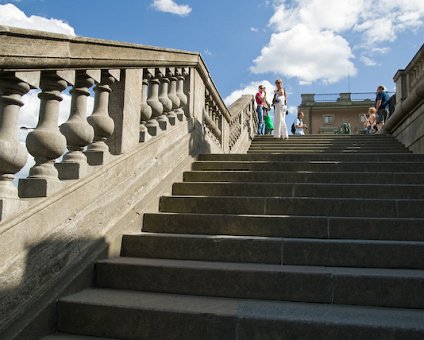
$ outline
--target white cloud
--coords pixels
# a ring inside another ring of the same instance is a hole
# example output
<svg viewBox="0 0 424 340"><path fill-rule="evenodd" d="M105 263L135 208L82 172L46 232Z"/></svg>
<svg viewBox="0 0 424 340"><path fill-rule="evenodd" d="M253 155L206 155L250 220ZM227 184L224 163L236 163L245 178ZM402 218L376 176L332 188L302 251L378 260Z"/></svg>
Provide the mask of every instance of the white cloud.
<svg viewBox="0 0 424 340"><path fill-rule="evenodd" d="M189 15L192 10L191 6L185 5L180 5L175 2L176 1L170 0L154 0L152 4L152 7L157 10L163 12L175 14L181 16L185 16Z"/></svg>
<svg viewBox="0 0 424 340"><path fill-rule="evenodd" d="M376 61L366 56L361 56L360 61L366 66L373 66L377 65Z"/></svg>
<svg viewBox="0 0 424 340"><path fill-rule="evenodd" d="M352 76L356 74L356 69L350 59L354 57L348 43L344 38L329 31L319 31L311 29L304 25L297 25L289 30L282 32L273 34L268 45L263 48L259 57L254 60L254 66L251 67L251 71L256 74L267 72L298 78L301 84L308 84L317 81L322 81L326 83L333 83L348 75Z"/></svg>
<svg viewBox="0 0 424 340"><path fill-rule="evenodd" d="M38 16L28 16L22 11L13 4L6 4L4 5L0 5L0 24L3 25L23 28L64 34L68 35L75 36L74 28L65 22L61 20L52 18L50 19Z"/></svg>
<svg viewBox="0 0 424 340"><path fill-rule="evenodd" d="M208 49L206 49L205 51L204 49L204 54L208 56L212 56L212 52Z"/></svg>
<svg viewBox="0 0 424 340"><path fill-rule="evenodd" d="M258 32L259 31L258 28L252 27L250 27L250 31L254 32Z"/></svg>
<svg viewBox="0 0 424 340"><path fill-rule="evenodd" d="M267 45L262 48L261 53L253 62L251 69L252 73L263 73L270 72L285 76L298 78L300 84L310 84L314 82L332 83L356 74L355 59L370 66L378 65L373 59L374 55L387 53L390 49L389 44L397 39L398 33L409 30L413 31L424 25L424 0L419 0L274 0L274 13L269 21L269 25L274 31ZM356 59L353 53L352 49L358 54Z"/></svg>
<svg viewBox="0 0 424 340"><path fill-rule="evenodd" d="M296 0L292 7L286 6L286 1L281 1L277 6L274 14L270 21L270 25L275 27L277 31L285 31L290 29L291 27L300 23L307 25L311 28L318 30L330 30L338 32L351 28L356 23L359 16L364 7L365 1L363 0Z"/></svg>
<svg viewBox="0 0 424 340"><path fill-rule="evenodd" d="M272 99L273 92L274 86L270 81L266 80L261 80L263 81L253 81L247 85L242 85L242 88L234 91L231 94L224 98L224 102L227 106L231 104L241 97L243 95L254 95L257 93L259 85L262 85L266 87L267 95L267 100L270 102Z"/></svg>

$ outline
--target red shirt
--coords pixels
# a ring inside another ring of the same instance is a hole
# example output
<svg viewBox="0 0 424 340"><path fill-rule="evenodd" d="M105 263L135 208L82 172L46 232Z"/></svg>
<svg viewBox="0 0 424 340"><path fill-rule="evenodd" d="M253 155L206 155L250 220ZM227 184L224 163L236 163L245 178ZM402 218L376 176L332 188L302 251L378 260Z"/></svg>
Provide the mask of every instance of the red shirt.
<svg viewBox="0 0 424 340"><path fill-rule="evenodd" d="M264 96L263 92L258 92L255 96L256 104L259 106L264 106Z"/></svg>

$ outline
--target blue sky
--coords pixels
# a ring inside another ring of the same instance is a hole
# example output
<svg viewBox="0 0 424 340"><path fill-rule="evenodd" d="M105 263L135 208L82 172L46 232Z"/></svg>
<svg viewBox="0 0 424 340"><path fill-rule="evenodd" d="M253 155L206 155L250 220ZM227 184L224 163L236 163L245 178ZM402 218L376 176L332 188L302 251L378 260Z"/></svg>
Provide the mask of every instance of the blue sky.
<svg viewBox="0 0 424 340"><path fill-rule="evenodd" d="M289 103L292 113L300 102L300 93L373 92L378 84L384 84L392 91L394 87L392 79L397 69L405 67L424 41L424 0L276 0L272 1L256 0L118 0L19 0L10 1L0 0L0 24L19 25L24 22L31 27L49 30L58 23L47 19L41 24L35 16L62 21L64 29L73 28L76 35L188 50L201 53L222 96L228 103L240 94L254 91L258 84L266 80L273 83L276 78L283 78L289 94ZM7 4L11 4L24 13L19 16Z"/></svg>

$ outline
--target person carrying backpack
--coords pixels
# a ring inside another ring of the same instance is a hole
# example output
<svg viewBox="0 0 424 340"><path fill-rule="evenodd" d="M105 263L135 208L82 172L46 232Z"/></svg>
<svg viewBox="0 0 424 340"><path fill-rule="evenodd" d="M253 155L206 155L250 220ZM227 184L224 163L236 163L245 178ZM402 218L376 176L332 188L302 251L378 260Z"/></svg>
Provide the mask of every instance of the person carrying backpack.
<svg viewBox="0 0 424 340"><path fill-rule="evenodd" d="M292 133L294 133L296 135L305 135L304 129L308 129L308 127L303 121L304 117L304 113L303 112L299 112L296 120L293 124L292 127Z"/></svg>
<svg viewBox="0 0 424 340"><path fill-rule="evenodd" d="M387 118L389 114L389 108L390 96L386 90L384 86L381 85L377 87L376 93L375 108L377 112L377 123L378 133L382 129Z"/></svg>

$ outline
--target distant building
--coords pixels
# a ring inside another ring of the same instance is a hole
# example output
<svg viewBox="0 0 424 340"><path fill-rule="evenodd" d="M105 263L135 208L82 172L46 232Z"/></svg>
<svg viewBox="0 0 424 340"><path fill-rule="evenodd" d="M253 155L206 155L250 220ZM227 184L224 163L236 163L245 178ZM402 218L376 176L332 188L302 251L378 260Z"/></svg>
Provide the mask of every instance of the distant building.
<svg viewBox="0 0 424 340"><path fill-rule="evenodd" d="M344 122L350 123L353 135L363 133L364 128L363 125L364 117L368 112L369 107L374 106L376 93L341 93L339 94L301 94L302 101L297 110L303 111L305 115L304 122L310 127L305 133L316 134L334 134L335 130L339 129Z"/></svg>

